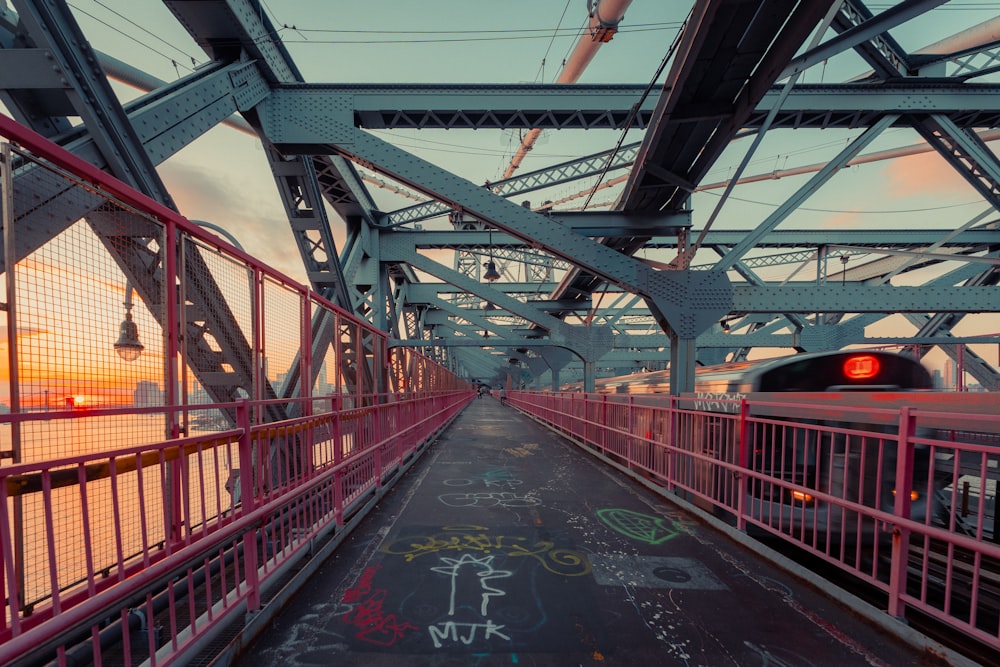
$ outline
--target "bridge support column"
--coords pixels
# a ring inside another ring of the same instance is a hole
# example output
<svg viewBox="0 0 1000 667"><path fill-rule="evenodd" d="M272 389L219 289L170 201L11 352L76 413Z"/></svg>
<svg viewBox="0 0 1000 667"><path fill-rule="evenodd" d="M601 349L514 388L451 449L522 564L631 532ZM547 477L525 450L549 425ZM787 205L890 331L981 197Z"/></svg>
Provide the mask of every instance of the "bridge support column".
<svg viewBox="0 0 1000 667"><path fill-rule="evenodd" d="M561 369L569 363L571 355L570 351L560 348L549 348L538 352L548 366L551 372L551 387L552 391L558 391L560 384L559 374Z"/></svg>
<svg viewBox="0 0 1000 667"><path fill-rule="evenodd" d="M689 392L694 391L695 382L696 354L696 338L681 338L671 333L670 391L671 395L678 395L683 392Z"/></svg>
<svg viewBox="0 0 1000 667"><path fill-rule="evenodd" d="M657 271L651 278L649 292L645 297L648 307L671 341L671 371L670 376L671 394L675 395L683 391L693 391L696 350L695 342L698 336L715 326L719 320L730 312L733 300L731 283L724 273L684 270Z"/></svg>

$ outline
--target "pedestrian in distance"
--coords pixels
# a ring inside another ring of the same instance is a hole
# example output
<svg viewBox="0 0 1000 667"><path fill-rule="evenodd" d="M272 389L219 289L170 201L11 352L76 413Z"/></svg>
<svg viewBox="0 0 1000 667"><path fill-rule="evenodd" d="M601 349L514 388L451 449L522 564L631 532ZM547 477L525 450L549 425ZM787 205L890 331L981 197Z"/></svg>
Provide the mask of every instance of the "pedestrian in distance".
<svg viewBox="0 0 1000 667"><path fill-rule="evenodd" d="M501 388L499 396L500 396L500 401L501 405L505 405L506 399L506 392L505 388Z"/></svg>

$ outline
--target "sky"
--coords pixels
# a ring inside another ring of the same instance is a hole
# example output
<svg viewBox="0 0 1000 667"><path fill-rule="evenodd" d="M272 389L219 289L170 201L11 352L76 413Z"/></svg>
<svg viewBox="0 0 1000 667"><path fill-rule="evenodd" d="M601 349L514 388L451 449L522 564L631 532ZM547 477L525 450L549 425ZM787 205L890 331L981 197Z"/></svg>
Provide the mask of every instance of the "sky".
<svg viewBox="0 0 1000 667"><path fill-rule="evenodd" d="M265 0L261 5L276 26L306 81L316 83L379 82L517 83L554 81L587 18L587 0L506 0L500 3L464 0L369 0L349 3L318 0ZM306 278L262 150L254 139L227 127L215 128L163 164L159 170L184 216L224 226L252 254L297 279ZM937 155L927 154L845 169L789 219L781 228L955 228L985 208L982 200ZM159 0L71 0L70 5L93 47L168 81L185 74L207 58ZM604 46L581 77L580 83L650 83L692 4L677 0L633 0L615 38ZM378 135L475 182L499 179L518 144L518 131L376 131ZM858 131L770 132L755 154L746 173L755 174L824 162L841 150ZM983 0L955 0L891 32L906 49L917 49L996 17L996 3ZM807 178L793 177L738 187L718 218L717 228L747 229L757 225ZM547 131L525 161L522 172L613 147L621 136L617 131ZM843 82L867 70L859 57L846 53L804 72L800 83ZM748 148L749 138L733 144L704 182L725 181ZM694 226L699 229L718 202L718 188L693 196ZM869 149L880 150L920 143L919 137L909 130L890 130ZM375 188L372 193L383 211L409 205L412 201ZM543 195L550 200L580 192L579 183ZM124 100L140 94L117 84L115 89ZM613 201L616 190L594 196L597 204ZM875 14L896 3L868 2ZM343 229L334 215L335 235L342 244ZM634 129L625 139L629 142L642 139Z"/></svg>
<svg viewBox="0 0 1000 667"><path fill-rule="evenodd" d="M517 83L554 81L586 18L586 0L515 0L500 2L370 0L363 3L281 2L262 2L307 82L385 82ZM187 217L212 221L228 228L249 248L281 253L271 259L282 268L298 268L298 252L275 249L271 218L284 221L263 153L253 139L228 128L217 128L171 159L160 169ZM913 208L976 206L977 196L934 155L845 170L835 187L824 188L788 225L832 226L913 223ZM95 47L169 81L206 58L161 2L155 1L72 0L71 6ZM649 83L690 8L690 2L635 0L627 10L618 35L604 46L581 77L581 83ZM519 131L378 131L374 133L476 182L499 179L519 141ZM752 159L748 174L826 161L858 132L771 133ZM995 16L995 3L956 0L895 30L893 36L907 48L916 49ZM615 146L620 133L594 130L546 132L521 168L523 172ZM741 187L741 203L719 223L741 228L766 216L802 178ZM846 54L805 72L800 82L842 81L865 71L858 57ZM705 181L725 180L745 150L749 141L736 143ZM903 146L920 141L912 131L888 131L875 148ZM719 195L711 192L695 198L695 221L708 215ZM385 210L407 205L407 201L373 188L373 194ZM547 199L577 193L581 186L571 184ZM595 196L595 202L611 201L614 192ZM633 129L626 140L637 141L642 135ZM869 3L874 12L890 3Z"/></svg>

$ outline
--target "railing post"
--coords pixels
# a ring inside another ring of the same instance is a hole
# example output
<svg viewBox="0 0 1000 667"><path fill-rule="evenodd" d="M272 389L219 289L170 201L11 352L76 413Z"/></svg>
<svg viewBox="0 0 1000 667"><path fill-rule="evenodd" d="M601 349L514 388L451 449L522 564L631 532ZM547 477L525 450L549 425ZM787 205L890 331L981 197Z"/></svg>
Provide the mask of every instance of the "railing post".
<svg viewBox="0 0 1000 667"><path fill-rule="evenodd" d="M669 426L667 434L667 449L666 472L666 488L670 491L675 490L675 481L676 469L675 462L678 432L678 396L670 396L669 401Z"/></svg>
<svg viewBox="0 0 1000 667"><path fill-rule="evenodd" d="M566 396L563 397L563 405L568 404L568 410L560 417L561 421L560 426L564 432L572 433L570 426L572 423L572 419L576 412L576 396L573 394L569 394L568 401Z"/></svg>
<svg viewBox="0 0 1000 667"><path fill-rule="evenodd" d="M16 269L17 264L14 217L12 154L11 145L6 142L0 144L0 221L4 245L3 254L6 268L5 275L5 324L8 332L18 332ZM19 494L14 497L12 504L13 514L14 565L13 574L18 593L15 597L20 604L24 603L25 574L24 570L25 554L23 497ZM19 370L19 344L17 335L7 335L7 348L8 384L10 407L15 414L21 412ZM13 420L11 424L11 463L21 463L21 420ZM17 618L11 618L12 623L17 626Z"/></svg>
<svg viewBox="0 0 1000 667"><path fill-rule="evenodd" d="M737 474L737 530L744 531L746 527L746 507L748 496L748 477L746 473L750 466L750 453L752 449L750 445L749 408L745 395L740 401L740 410L738 426L738 458L740 470Z"/></svg>
<svg viewBox="0 0 1000 667"><path fill-rule="evenodd" d="M185 244L181 243L181 232L174 221L168 218L164 222L164 267L166 275L163 298L166 306L165 313L167 322L164 328L164 345L163 370L165 381L165 404L172 407L179 405L179 386L180 370L177 366L182 347L180 343L181 329L180 321L181 295L177 290L183 288L184 280L174 282L183 270L184 257L179 255L183 250ZM181 502L180 457L173 461L164 463L165 471L164 505L166 516L165 544L167 553L171 553L175 544L180 542L182 533ZM170 410L167 414L166 432L168 438L176 438L181 434L177 410Z"/></svg>
<svg viewBox="0 0 1000 667"><path fill-rule="evenodd" d="M376 488L381 490L382 484L383 472L382 468L383 464L383 453L388 444L387 442L383 442L381 436L382 430L380 427L383 410L383 404L379 404L373 409L378 410L374 416L373 433L374 451L374 460Z"/></svg>
<svg viewBox="0 0 1000 667"><path fill-rule="evenodd" d="M343 471L341 465L344 459L343 450L343 438L341 426L341 395L338 393L331 398L331 410L333 414L334 462L335 469L334 476L334 507L336 519L336 524L339 528L344 525L343 507L344 503L343 492Z"/></svg>
<svg viewBox="0 0 1000 667"><path fill-rule="evenodd" d="M236 417L237 425L241 430L238 446L240 467L244 474L240 474L241 513L245 514L254 510L257 503L254 485L254 480L260 473L253 461L253 443L251 430L250 403L245 399L236 406ZM257 529L251 529L244 533L242 537L244 560L244 575L247 587L247 603L249 612L254 612L260 609L260 596L257 553Z"/></svg>
<svg viewBox="0 0 1000 667"><path fill-rule="evenodd" d="M607 452L607 446L608 432L607 425L608 421L607 408L607 395L601 395L599 427L600 439L600 446L605 455Z"/></svg>
<svg viewBox="0 0 1000 667"><path fill-rule="evenodd" d="M380 449L382 446L383 434L385 430L382 423L386 413L385 407L387 404L387 395L383 394L374 394L372 404L375 411L372 427L373 433L373 442L378 444Z"/></svg>
<svg viewBox="0 0 1000 667"><path fill-rule="evenodd" d="M910 519L911 497L914 462L914 446L910 441L915 429L915 418L911 415L909 406L905 406L900 409L896 455L894 514L898 517ZM889 588L888 614L901 619L905 613L905 604L904 597L906 593L908 554L910 531L904 524L892 525L892 541Z"/></svg>
<svg viewBox="0 0 1000 667"><path fill-rule="evenodd" d="M627 411L627 420L626 418L628 436L626 442L627 443L626 456L630 469L632 469L635 462L634 453L635 455L635 430L634 407L634 396L629 395Z"/></svg>
<svg viewBox="0 0 1000 667"><path fill-rule="evenodd" d="M331 406L331 411L333 418L334 464L339 464L343 459L342 436L340 424L341 420L340 415L340 404L339 395L335 395L330 398Z"/></svg>

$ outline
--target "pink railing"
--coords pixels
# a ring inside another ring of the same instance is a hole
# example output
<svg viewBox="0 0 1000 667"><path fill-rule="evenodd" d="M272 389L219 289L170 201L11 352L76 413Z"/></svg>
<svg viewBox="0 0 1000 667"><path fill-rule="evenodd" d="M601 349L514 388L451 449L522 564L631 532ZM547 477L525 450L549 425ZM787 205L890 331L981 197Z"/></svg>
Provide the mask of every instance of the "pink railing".
<svg viewBox="0 0 1000 667"><path fill-rule="evenodd" d="M8 601L0 630L0 665L19 659L78 661L168 664L187 657L229 620L260 609L262 595L286 570L315 548L317 538L340 529L380 494L384 481L404 469L423 445L445 427L470 400L472 393L458 390L418 397L372 396L368 407L331 411L276 423L252 425L250 402L227 406L238 413L234 429L134 447L0 468L0 499L15 511L0 513L0 543L4 556L0 572ZM68 412L22 417L20 421L117 418L130 412L120 409L96 411L85 416ZM41 535L20 533L28 523Z"/></svg>
<svg viewBox="0 0 1000 667"><path fill-rule="evenodd" d="M121 664L186 662L229 621L261 608L262 599L298 561L324 543L328 549L474 395L468 383L428 357L403 346L391 346L388 335L294 279L266 265L0 113L0 185L4 256L4 356L0 381L0 581L7 602L0 623L0 663Z"/></svg>
<svg viewBox="0 0 1000 667"><path fill-rule="evenodd" d="M511 392L508 402L634 477L731 523L735 528L787 541L846 571L880 594L888 614L902 618L914 611L936 619L995 649L1000 649L1000 524L996 504L1000 452L995 445L1000 419L990 401L982 403L987 414L977 414L967 395L922 395L919 410L908 406L878 407L885 399L864 405L864 396L850 396L851 406L838 405L827 397L775 399L697 400L690 398L564 393ZM942 408L930 409L937 399Z"/></svg>

